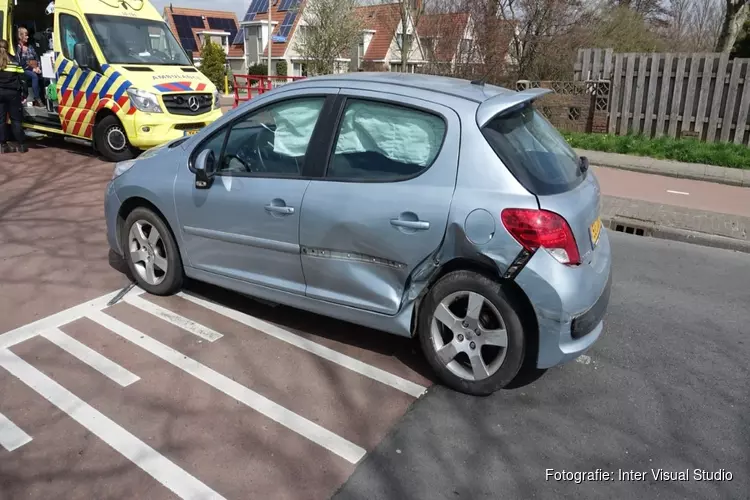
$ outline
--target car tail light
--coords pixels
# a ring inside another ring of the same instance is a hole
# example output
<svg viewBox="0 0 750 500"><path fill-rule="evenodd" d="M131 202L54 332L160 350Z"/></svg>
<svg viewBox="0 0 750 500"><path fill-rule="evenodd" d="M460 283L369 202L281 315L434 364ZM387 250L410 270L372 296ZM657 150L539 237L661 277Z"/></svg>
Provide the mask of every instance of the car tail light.
<svg viewBox="0 0 750 500"><path fill-rule="evenodd" d="M503 224L510 234L527 250L534 251L540 248L544 248L558 261L567 265L580 265L580 257L575 238L566 220L558 214L546 210L526 209L506 209L502 211L501 217Z"/></svg>

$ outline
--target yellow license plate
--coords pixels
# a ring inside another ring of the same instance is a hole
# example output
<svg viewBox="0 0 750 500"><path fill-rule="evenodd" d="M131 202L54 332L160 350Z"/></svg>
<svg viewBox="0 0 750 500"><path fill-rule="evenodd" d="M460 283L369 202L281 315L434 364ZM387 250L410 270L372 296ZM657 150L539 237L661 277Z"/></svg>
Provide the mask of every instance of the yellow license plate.
<svg viewBox="0 0 750 500"><path fill-rule="evenodd" d="M590 230L592 242L595 246L597 244L600 237L602 226L601 218L597 218L595 222L590 226Z"/></svg>
<svg viewBox="0 0 750 500"><path fill-rule="evenodd" d="M194 129L190 130L185 130L184 133L185 136L191 136L197 134L199 131L199 129Z"/></svg>

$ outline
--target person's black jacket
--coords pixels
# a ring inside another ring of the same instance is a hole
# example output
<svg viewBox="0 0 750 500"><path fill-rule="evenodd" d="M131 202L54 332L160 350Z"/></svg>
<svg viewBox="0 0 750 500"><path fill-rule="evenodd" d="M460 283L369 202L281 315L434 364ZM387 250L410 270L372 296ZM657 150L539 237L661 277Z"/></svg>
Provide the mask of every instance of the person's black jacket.
<svg viewBox="0 0 750 500"><path fill-rule="evenodd" d="M14 62L10 62L6 68L0 70L0 90L19 92L21 88L21 81L20 79L23 75L23 69Z"/></svg>

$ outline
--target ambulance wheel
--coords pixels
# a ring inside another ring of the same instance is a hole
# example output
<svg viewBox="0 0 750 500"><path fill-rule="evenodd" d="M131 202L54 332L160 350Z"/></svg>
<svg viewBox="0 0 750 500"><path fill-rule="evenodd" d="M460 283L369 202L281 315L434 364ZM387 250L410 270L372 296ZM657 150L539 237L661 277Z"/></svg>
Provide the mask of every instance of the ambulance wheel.
<svg viewBox="0 0 750 500"><path fill-rule="evenodd" d="M94 133L95 144L98 151L109 161L116 162L132 159L137 155L137 150L131 146L128 140L127 135L121 122L114 115L110 115L103 118L96 126Z"/></svg>

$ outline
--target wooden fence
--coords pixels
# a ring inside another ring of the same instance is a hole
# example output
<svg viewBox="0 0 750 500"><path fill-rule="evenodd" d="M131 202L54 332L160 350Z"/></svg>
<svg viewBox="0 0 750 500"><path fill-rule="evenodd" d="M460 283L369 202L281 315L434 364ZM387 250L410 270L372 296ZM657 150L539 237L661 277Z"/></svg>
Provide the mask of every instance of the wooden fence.
<svg viewBox="0 0 750 500"><path fill-rule="evenodd" d="M729 59L728 54L714 53L615 53L610 49L580 49L574 71L574 80L611 79L611 88L608 127L609 133L623 135L632 133L650 136L695 137L708 142L720 141L748 145L750 109L750 59Z"/></svg>

